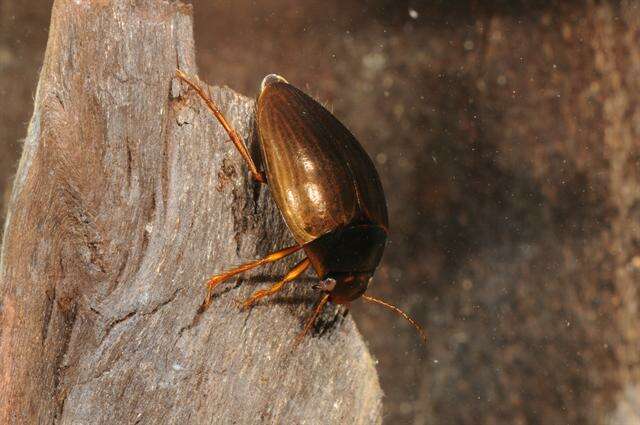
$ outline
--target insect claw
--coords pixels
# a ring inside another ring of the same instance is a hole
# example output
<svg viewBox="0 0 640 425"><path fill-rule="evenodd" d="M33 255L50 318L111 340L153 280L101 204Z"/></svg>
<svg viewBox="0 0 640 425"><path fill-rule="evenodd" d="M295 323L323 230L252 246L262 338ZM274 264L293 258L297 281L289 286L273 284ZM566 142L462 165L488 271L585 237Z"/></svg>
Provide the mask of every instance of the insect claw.
<svg viewBox="0 0 640 425"><path fill-rule="evenodd" d="M239 308L242 312L250 307L251 307L252 303L247 303L247 300L235 299L234 298L234 303L238 309Z"/></svg>
<svg viewBox="0 0 640 425"><path fill-rule="evenodd" d="M210 287L207 291L207 293L204 298L203 302L201 306L202 311L203 311L207 310L211 303L212 299L212 293Z"/></svg>

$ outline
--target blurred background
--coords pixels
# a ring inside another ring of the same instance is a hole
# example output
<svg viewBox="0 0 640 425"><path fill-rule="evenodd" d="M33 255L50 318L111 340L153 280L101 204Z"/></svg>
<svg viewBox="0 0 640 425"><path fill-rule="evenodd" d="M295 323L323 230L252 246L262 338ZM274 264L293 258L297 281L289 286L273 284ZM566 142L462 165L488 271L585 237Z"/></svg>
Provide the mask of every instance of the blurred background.
<svg viewBox="0 0 640 425"><path fill-rule="evenodd" d="M212 84L225 85L253 97L264 74L276 72L325 103L352 130L376 163L388 198L391 227L390 242L370 293L394 303L424 323L431 337L425 348L412 328L386 310L356 303L351 312L376 358L384 396L384 421L388 424L561 424L640 424L640 11L637 1L430 1L386 0L193 1L200 78ZM51 1L0 1L0 210L4 216L8 192L26 131L47 36Z"/></svg>

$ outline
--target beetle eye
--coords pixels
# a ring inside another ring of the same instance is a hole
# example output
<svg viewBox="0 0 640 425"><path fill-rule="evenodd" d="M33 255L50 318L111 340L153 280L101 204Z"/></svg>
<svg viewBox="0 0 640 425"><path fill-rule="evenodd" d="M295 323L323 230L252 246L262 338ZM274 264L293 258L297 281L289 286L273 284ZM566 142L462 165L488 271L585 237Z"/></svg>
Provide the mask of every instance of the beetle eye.
<svg viewBox="0 0 640 425"><path fill-rule="evenodd" d="M336 284L337 283L335 279L331 278L326 278L317 284L313 286L313 289L318 289L324 291L330 292L331 291L335 288Z"/></svg>

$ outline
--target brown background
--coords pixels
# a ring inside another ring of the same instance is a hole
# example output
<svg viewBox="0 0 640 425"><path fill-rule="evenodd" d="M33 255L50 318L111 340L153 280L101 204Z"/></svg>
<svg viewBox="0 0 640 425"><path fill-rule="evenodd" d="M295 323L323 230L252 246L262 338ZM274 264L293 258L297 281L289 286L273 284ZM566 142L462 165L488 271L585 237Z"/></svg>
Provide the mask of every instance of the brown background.
<svg viewBox="0 0 640 425"><path fill-rule="evenodd" d="M275 71L323 101L350 127L377 163L388 197L392 236L371 292L399 305L426 325L431 337L428 347L422 348L413 330L388 312L369 305L354 305L353 314L379 363L387 423L632 423L640 418L638 283L640 275L640 116L640 9L636 2L573 2L554 7L551 2L494 2L490 8L471 1L438 2L376 1L268 1L194 1L195 29L201 79L253 96L263 75ZM23 2L0 0L0 191L5 192L17 162L46 41L50 1Z"/></svg>

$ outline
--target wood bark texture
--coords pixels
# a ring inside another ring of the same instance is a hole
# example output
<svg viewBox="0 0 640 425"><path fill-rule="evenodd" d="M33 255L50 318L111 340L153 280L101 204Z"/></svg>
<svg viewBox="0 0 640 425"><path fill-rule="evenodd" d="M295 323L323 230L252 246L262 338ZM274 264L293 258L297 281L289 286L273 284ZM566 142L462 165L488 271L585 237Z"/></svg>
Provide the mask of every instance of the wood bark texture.
<svg viewBox="0 0 640 425"><path fill-rule="evenodd" d="M30 124L8 209L1 256L0 424L51 423L69 424L134 423L202 424L207 423L334 423L367 424L381 422L381 393L373 361L350 317L337 308L327 310L312 333L294 350L291 344L315 302L307 277L291 284L283 293L246 312L240 312L234 302L280 277L299 257L262 269L257 276L224 283L209 310L201 311L205 280L213 273L293 243L266 188L250 180L247 169L225 133L195 96L173 78L176 66L195 75L191 7L180 2L115 0L111 1L57 0L53 7L49 39ZM210 88L213 97L242 136L254 140L253 102L227 89Z"/></svg>

